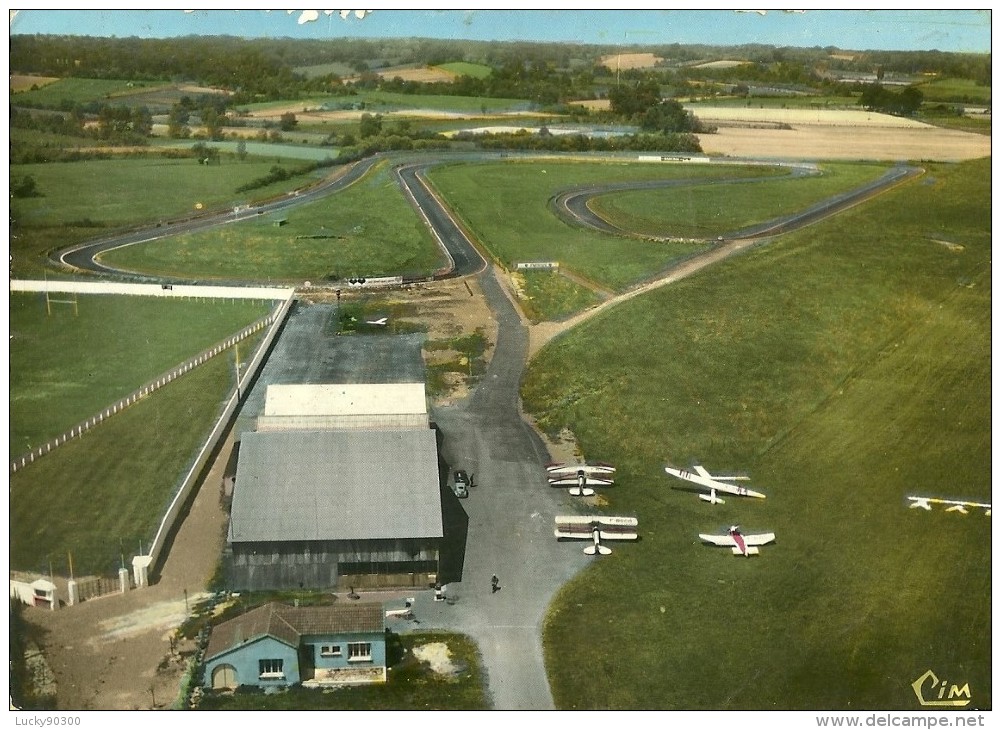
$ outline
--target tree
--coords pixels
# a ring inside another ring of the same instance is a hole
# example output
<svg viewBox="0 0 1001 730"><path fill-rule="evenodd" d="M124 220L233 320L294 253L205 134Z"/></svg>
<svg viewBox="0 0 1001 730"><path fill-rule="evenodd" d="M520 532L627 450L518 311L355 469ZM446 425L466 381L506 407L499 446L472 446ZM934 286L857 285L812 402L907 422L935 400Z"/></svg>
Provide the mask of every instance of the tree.
<svg viewBox="0 0 1001 730"><path fill-rule="evenodd" d="M382 116L365 113L361 116L359 127L359 136L363 139L372 136L378 136L382 130Z"/></svg>
<svg viewBox="0 0 1001 730"><path fill-rule="evenodd" d="M245 139L241 139L237 142L236 149L236 154L237 158L241 161L245 160L247 156L247 147Z"/></svg>
<svg viewBox="0 0 1001 730"><path fill-rule="evenodd" d="M187 126L190 116L189 112L186 107L179 103L173 106L170 111L168 117L168 136L172 138L186 138L190 136L190 130Z"/></svg>
<svg viewBox="0 0 1001 730"><path fill-rule="evenodd" d="M281 115L279 124L279 128L284 131L292 131L297 125L297 119L295 114L291 112L286 112Z"/></svg>
<svg viewBox="0 0 1001 730"><path fill-rule="evenodd" d="M699 131L699 125L694 115L688 111L676 100L668 99L648 108L640 120L640 126L642 130L666 133L693 132Z"/></svg>
<svg viewBox="0 0 1001 730"><path fill-rule="evenodd" d="M11 197L19 198L38 197L42 194L37 191L37 184L34 178L30 175L25 175L19 179L11 181L10 188Z"/></svg>

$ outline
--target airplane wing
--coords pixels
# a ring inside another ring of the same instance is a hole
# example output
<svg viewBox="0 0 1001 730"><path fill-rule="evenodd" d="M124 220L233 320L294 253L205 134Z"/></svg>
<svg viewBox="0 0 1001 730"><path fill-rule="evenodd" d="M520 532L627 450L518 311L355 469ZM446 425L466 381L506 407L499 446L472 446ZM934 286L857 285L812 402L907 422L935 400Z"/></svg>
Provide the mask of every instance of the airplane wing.
<svg viewBox="0 0 1001 730"><path fill-rule="evenodd" d="M774 533L762 533L764 534L744 535L743 536L745 544L749 546L758 546L770 543L775 541L776 537Z"/></svg>
<svg viewBox="0 0 1001 730"><path fill-rule="evenodd" d="M748 476L739 474L731 475L713 475L700 465L695 465L694 468L699 475L707 479L715 481L745 481L750 480Z"/></svg>
<svg viewBox="0 0 1001 730"><path fill-rule="evenodd" d="M731 535L698 534L701 540L719 546L728 547L732 547L736 546L736 542Z"/></svg>
<svg viewBox="0 0 1001 730"><path fill-rule="evenodd" d="M582 471L589 476L596 475L607 475L615 472L615 467L604 463L580 464L553 463L546 466L547 472L554 476L569 474L576 474Z"/></svg>
<svg viewBox="0 0 1001 730"><path fill-rule="evenodd" d="M579 478L576 476L557 476L559 477L550 476L548 481L551 486L577 486L579 483ZM611 478L605 478L589 476L585 478L585 486L609 486L615 483Z"/></svg>
<svg viewBox="0 0 1001 730"><path fill-rule="evenodd" d="M572 515L572 516L556 516L554 535L559 538L584 539L591 538L594 529L598 528L600 539L625 540L634 540L639 538L635 531L639 521L634 517Z"/></svg>

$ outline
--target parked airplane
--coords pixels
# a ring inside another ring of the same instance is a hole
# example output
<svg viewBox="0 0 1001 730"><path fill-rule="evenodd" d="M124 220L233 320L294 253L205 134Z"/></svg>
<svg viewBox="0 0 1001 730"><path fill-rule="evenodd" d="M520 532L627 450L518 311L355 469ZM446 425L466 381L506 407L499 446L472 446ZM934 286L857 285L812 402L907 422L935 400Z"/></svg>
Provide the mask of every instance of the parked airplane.
<svg viewBox="0 0 1001 730"><path fill-rule="evenodd" d="M576 473L572 475L562 471L555 476L551 474L548 479L550 486L561 487L566 486L570 487L569 492L572 496L591 496L596 493L591 486L611 486L615 481L610 477L589 475L585 469L578 469Z"/></svg>
<svg viewBox="0 0 1001 730"><path fill-rule="evenodd" d="M738 475L712 475L700 465L693 466L695 473L666 466L665 472L680 479L696 484L705 489L709 489L709 494L700 494L699 498L712 504L723 504L724 500L717 497L717 491L738 496L765 498L764 494L727 482L747 480L749 477Z"/></svg>
<svg viewBox="0 0 1001 730"><path fill-rule="evenodd" d="M366 324L374 326L386 326L388 318L389 317L385 317L385 316L375 320L366 321Z"/></svg>
<svg viewBox="0 0 1001 730"><path fill-rule="evenodd" d="M601 462L595 462L593 463L572 464L560 463L551 463L545 466L550 478L568 475L576 476L578 472L583 471L588 476L612 475L616 470L614 466Z"/></svg>
<svg viewBox="0 0 1001 730"><path fill-rule="evenodd" d="M767 533L751 535L745 535L741 533L739 526L735 525L729 528L726 535L699 534L700 539L712 544L731 548L732 552L735 556L742 555L746 557L759 554L758 546L773 542L775 538L775 533Z"/></svg>
<svg viewBox="0 0 1001 730"><path fill-rule="evenodd" d="M607 555L611 553L611 549L601 544L601 540L638 540L636 529L638 522L636 518L616 516L584 515L575 515L571 516L556 516L554 535L559 539L591 539L594 543L583 550L586 555Z"/></svg>

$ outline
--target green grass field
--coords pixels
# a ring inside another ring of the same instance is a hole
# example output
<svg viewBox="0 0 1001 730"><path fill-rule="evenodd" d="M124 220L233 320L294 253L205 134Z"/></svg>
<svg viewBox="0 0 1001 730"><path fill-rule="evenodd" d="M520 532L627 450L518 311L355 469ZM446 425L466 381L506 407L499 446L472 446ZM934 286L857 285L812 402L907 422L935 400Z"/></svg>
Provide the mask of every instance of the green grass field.
<svg viewBox="0 0 1001 730"><path fill-rule="evenodd" d="M300 176L247 193L235 194L236 187L266 175L277 162L290 170L303 166L303 161L283 158L249 159L243 162L225 160L221 165L200 166L194 159L171 159L153 157L9 166L11 180L29 175L35 179L40 196L11 200L11 214L16 222L15 235L11 236L12 274L19 278L42 275L47 252L106 234L108 230L195 214L199 203L205 209L247 203L277 195L314 179L310 176Z"/></svg>
<svg viewBox="0 0 1001 730"><path fill-rule="evenodd" d="M793 179L788 178L734 185L695 186L680 190L633 191L602 196L593 200L590 207L602 217L623 229L651 236L671 235L680 237L713 238L774 218L799 212L823 200L876 179L888 169L883 165L874 165L828 163L823 165L823 176Z"/></svg>
<svg viewBox="0 0 1001 730"><path fill-rule="evenodd" d="M142 548L147 549L182 478L211 429L233 385L234 359L228 352L207 362L87 432L10 476L10 565L12 569L69 575L69 557L71 553L75 575L114 574L119 567L123 550L127 561Z"/></svg>
<svg viewBox="0 0 1001 730"><path fill-rule="evenodd" d="M525 406L549 432L571 427L587 457L617 464L617 485L605 493L612 513L638 516L640 542L621 545L563 589L545 623L544 642L556 705L563 709L918 710L911 684L927 670L971 689L971 708L991 707L991 520L980 510L966 514L908 509L909 494L990 501L991 362L990 159L955 165L928 165L928 175L864 205L609 311L550 344L532 363L522 388ZM698 462L715 471L748 470L769 498L707 506L661 470L665 462L684 467ZM700 543L698 532L717 532L736 522L747 532L775 531L778 539L750 561Z"/></svg>
<svg viewBox="0 0 1001 730"><path fill-rule="evenodd" d="M483 79L488 77L493 73L493 69L486 65L467 62L453 62L449 63L441 64L438 67L457 74L464 75L479 79Z"/></svg>
<svg viewBox="0 0 1001 730"><path fill-rule="evenodd" d="M517 273L521 284L521 292L520 305L526 316L534 322L564 319L590 306L600 303L601 297L592 290L557 272L528 270Z"/></svg>
<svg viewBox="0 0 1001 730"><path fill-rule="evenodd" d="M199 301L117 296L79 296L76 315L71 304L51 304L52 314L48 316L44 293L12 293L9 299L10 315L9 366L10 447L12 458L31 450L103 409L156 376L217 343L270 312L272 304L240 300ZM73 295L55 294L51 298L69 300Z"/></svg>
<svg viewBox="0 0 1001 730"><path fill-rule="evenodd" d="M546 204L558 192L577 185L647 180L693 178L707 182L718 179L774 175L779 179L785 172L771 168L741 166L661 165L621 162L572 162L553 160L524 162L490 163L446 166L430 171L429 178L496 258L509 267L520 261L553 260L609 289L619 290L650 277L679 260L706 248L703 243L658 243L617 237L570 226L559 220ZM813 200L853 187L860 180L877 176L878 166L832 165L826 177L718 187L698 187L639 193L615 193L601 198L598 204L630 224L643 225L664 235L682 235L711 229L713 234L731 231L728 226L705 226L685 219L692 214L710 219L726 215L726 221L764 221L807 200ZM727 196L737 196L751 209L742 213L727 204ZM777 196L796 186L795 205L785 205ZM565 315L540 312L545 317ZM624 199L620 209L612 208Z"/></svg>
<svg viewBox="0 0 1001 730"><path fill-rule="evenodd" d="M969 79L936 79L936 80L921 84L917 87L922 93L926 102L953 101L991 105L992 87L980 85Z"/></svg>
<svg viewBox="0 0 1001 730"><path fill-rule="evenodd" d="M58 108L65 104L85 104L95 101L113 101L116 95L134 93L166 86L161 82L132 82L125 80L88 79L84 78L64 78L35 90L28 90L12 96L12 101L20 106L44 108Z"/></svg>
<svg viewBox="0 0 1001 730"><path fill-rule="evenodd" d="M155 246L133 246L107 254L102 259L105 263L133 270L164 275L242 279L274 282L334 279L356 275L374 276L408 274L429 274L446 263L430 234L405 200L386 166L382 166L338 195L294 209L286 214L287 224L276 228L270 216L195 234L174 237L157 242Z"/></svg>

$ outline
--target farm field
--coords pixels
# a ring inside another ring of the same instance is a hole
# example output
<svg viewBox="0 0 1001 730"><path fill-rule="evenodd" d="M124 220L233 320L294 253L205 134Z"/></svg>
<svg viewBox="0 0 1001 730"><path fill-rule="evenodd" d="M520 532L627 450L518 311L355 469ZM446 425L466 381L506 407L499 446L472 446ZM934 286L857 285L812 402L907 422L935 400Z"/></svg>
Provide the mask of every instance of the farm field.
<svg viewBox="0 0 1001 730"><path fill-rule="evenodd" d="M718 126L717 133L697 135L704 152L716 156L809 160L927 160L957 162L991 155L991 146L986 134L976 134L990 128L989 122L969 125L944 124L937 126L922 121L866 112L860 109L817 108L814 96L800 99L755 99L749 107L746 100L721 101L710 104L691 103L683 105L701 120ZM573 103L595 110L608 109L606 99ZM769 128L780 124L788 124L792 129Z"/></svg>
<svg viewBox="0 0 1001 730"><path fill-rule="evenodd" d="M11 74L9 80L9 90L11 94L15 94L31 90L33 86L40 88L59 81L59 77L52 77L29 75L15 74Z"/></svg>
<svg viewBox="0 0 1001 730"><path fill-rule="evenodd" d="M86 104L95 100L106 100L121 94L133 93L138 91L164 87L163 82L133 82L126 80L89 79L71 77L59 79L46 85L39 84L39 88L19 92L11 101L21 106L40 108L69 108L74 104Z"/></svg>
<svg viewBox="0 0 1001 730"><path fill-rule="evenodd" d="M335 120L349 118L357 119L363 114L385 114L393 112L404 112L407 116L490 114L530 111L532 106L528 100L485 97L467 97L444 95L417 95L378 91L363 91L349 96L317 96L295 102L268 102L243 106L239 108L251 118L277 120L283 113L292 112L301 120L313 122L324 119ZM355 110L345 109L346 106L358 106ZM322 109L325 104L328 108Z"/></svg>
<svg viewBox="0 0 1001 730"><path fill-rule="evenodd" d="M908 509L909 494L990 502L991 404L983 395L991 377L990 159L955 165L929 165L927 175L853 209L652 293L630 300L556 339L532 361L521 390L526 408L549 433L570 427L587 458L617 464L617 486L605 492L609 513L637 515L641 541L620 546L564 588L547 619L544 641L555 701L560 709L721 710L918 709L911 684L930 668L971 689L973 708L991 708L991 521L980 509L964 514ZM748 470L767 500L726 499L726 505L708 506L662 472L665 462L684 467L699 462L714 472ZM747 532L774 531L778 540L751 561L699 543L698 532L717 532L736 522ZM753 667L734 682L734 667Z"/></svg>
<svg viewBox="0 0 1001 730"><path fill-rule="evenodd" d="M10 389L9 393L11 457L15 457L40 445L121 398L156 376L269 314L270 304L239 300L200 301L102 295L79 295L76 315L71 304L51 304L52 316L46 314L45 296L41 293L11 293L9 298L10 316ZM55 293L51 298L69 300L73 295Z"/></svg>
<svg viewBox="0 0 1001 730"><path fill-rule="evenodd" d="M337 195L302 206L283 215L288 224L277 227L269 216L194 234L170 237L155 244L126 247L101 256L104 263L129 270L171 276L279 282L321 281L357 275L376 276L414 274L429 275L447 262L432 237L401 194L386 164Z"/></svg>
<svg viewBox="0 0 1001 730"><path fill-rule="evenodd" d="M10 568L47 574L69 575L69 553L77 576L93 574L112 575L120 568L121 555L141 554L140 543L147 548L180 481L212 427L234 383L234 362L230 353L215 357L79 437L10 476Z"/></svg>

